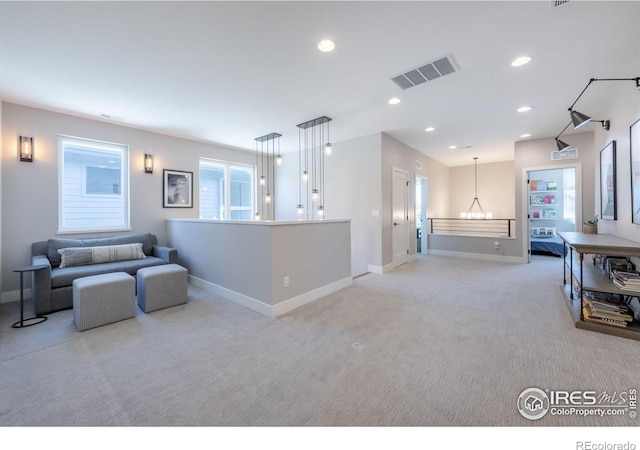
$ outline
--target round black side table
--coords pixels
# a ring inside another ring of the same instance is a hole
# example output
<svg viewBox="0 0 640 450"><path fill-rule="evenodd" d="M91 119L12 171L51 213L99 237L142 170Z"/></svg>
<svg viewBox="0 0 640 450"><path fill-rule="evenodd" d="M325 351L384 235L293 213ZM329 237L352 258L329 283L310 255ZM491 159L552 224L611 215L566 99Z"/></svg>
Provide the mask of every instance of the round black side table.
<svg viewBox="0 0 640 450"><path fill-rule="evenodd" d="M11 326L14 328L21 328L30 326L38 324L43 322L47 320L47 316L36 316L29 318L24 319L24 297L23 276L25 272L32 272L43 269L48 266L44 265L40 265L36 266L25 266L20 268L14 269L14 272L20 273L20 321L16 322Z"/></svg>

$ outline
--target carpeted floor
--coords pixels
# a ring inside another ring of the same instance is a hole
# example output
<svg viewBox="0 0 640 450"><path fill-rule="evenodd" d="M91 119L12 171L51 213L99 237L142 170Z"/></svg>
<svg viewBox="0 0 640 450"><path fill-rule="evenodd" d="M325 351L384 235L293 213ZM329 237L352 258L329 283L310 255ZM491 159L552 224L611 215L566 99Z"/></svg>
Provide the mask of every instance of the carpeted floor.
<svg viewBox="0 0 640 450"><path fill-rule="evenodd" d="M19 318L18 303L0 305L0 426L558 426L638 426L638 419L623 417L546 416L537 422L524 419L516 409L516 400L524 388L618 392L640 387L640 342L574 328L559 288L562 280L562 259L535 255L531 264L517 265L420 255L417 260L384 275L370 274L355 280L353 286L300 308L283 317L271 319L190 286L188 304L144 315L139 309L135 318L84 332L75 331L70 310L51 314L45 323L24 329L12 329L10 324Z"/></svg>

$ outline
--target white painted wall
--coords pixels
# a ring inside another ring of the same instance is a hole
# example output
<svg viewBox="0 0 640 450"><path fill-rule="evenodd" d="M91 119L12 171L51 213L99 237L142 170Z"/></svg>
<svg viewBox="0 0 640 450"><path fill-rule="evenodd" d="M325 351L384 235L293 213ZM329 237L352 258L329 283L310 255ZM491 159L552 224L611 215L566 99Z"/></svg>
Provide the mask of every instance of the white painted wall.
<svg viewBox="0 0 640 450"><path fill-rule="evenodd" d="M130 203L132 232L150 232L156 234L161 244L167 241L165 218L199 217L198 175L199 158L204 157L255 165L255 153L213 144L186 140L139 130L105 121L93 120L17 105L4 102L2 106L2 244L3 293L18 290L19 278L11 271L16 267L30 263L30 247L32 242L46 240L56 236L58 223L58 157L57 136L62 134L130 145ZM162 188L163 168L193 172L194 190L193 208L162 208ZM18 162L16 137L21 134L34 136L35 159L33 163ZM143 157L146 152L154 155L154 174L145 174L143 168ZM98 237L111 234L91 234L91 237Z"/></svg>
<svg viewBox="0 0 640 450"><path fill-rule="evenodd" d="M576 181L581 199L577 199L576 211L578 224L582 223L583 218L590 218L594 216L594 190L598 187L594 176L596 155L594 151L594 136L592 131L563 136L563 140L578 150L579 159L551 161L550 153L557 150L555 140L551 138L515 142L515 183L516 221L518 228L516 233L518 254L525 259L528 239L527 229L528 193L525 176L528 170L539 170L572 166L578 166L579 170L576 174Z"/></svg>
<svg viewBox="0 0 640 450"><path fill-rule="evenodd" d="M442 217L448 212L450 197L449 193L450 169L437 161L383 133L382 134L382 158L381 169L382 185L381 208L381 228L382 250L380 265L383 269L392 263L392 199L391 195L392 189L392 172L395 167L409 172L410 187L409 192L410 199L409 228L415 231L415 210L413 206L415 202L415 176L420 175L428 180L428 204L427 217ZM417 244L416 239L410 239L410 255L415 255ZM421 169L416 168L416 161L420 163Z"/></svg>
<svg viewBox="0 0 640 450"><path fill-rule="evenodd" d="M325 219L351 219L351 273L355 276L368 271L368 266L380 260L380 216L374 216L372 212L381 210L380 199L381 193L380 160L381 148L380 133L342 142L334 142L332 155L325 158L325 195ZM276 207L278 220L299 220L295 207L299 202L298 153L286 153L284 162L278 173L277 188L279 199Z"/></svg>
<svg viewBox="0 0 640 450"><path fill-rule="evenodd" d="M351 284L350 226L348 221L240 222L173 219L167 221L169 244L178 249L179 263L188 269L193 282L209 288L226 298L269 316L275 316ZM283 285L285 276L288 280L288 286Z"/></svg>
<svg viewBox="0 0 640 450"><path fill-rule="evenodd" d="M494 219L515 219L515 184L514 161L508 161L483 164L479 158L477 169L478 198L486 212L491 212ZM448 217L453 218L459 218L461 212L466 212L473 202L475 191L474 165L450 167L450 182L449 186L450 198Z"/></svg>

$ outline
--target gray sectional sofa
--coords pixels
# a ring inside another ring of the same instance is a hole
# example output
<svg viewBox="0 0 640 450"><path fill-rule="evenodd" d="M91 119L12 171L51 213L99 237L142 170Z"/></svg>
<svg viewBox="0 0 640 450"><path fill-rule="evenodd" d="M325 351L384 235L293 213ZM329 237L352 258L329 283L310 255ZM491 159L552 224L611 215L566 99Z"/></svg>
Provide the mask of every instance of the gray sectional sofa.
<svg viewBox="0 0 640 450"><path fill-rule="evenodd" d="M141 268L177 262L177 249L157 245L157 237L150 233L142 233L103 238L79 239L52 239L32 243L32 265L46 265L45 269L35 271L32 284L32 294L36 316L73 307L72 289L73 279L106 273L125 272L134 276ZM141 248L134 244L141 244L142 254L133 252L129 257L127 252L117 250L131 246ZM95 263L91 258L92 251L100 256L94 261L108 261ZM79 250L57 252L58 250L71 248ZM70 252L76 252L73 261L69 256ZM66 266L62 259L63 255L67 257ZM95 250L99 247L109 247L110 252L105 248ZM77 253L86 253L78 258ZM117 261L119 253L123 259ZM138 259L125 259L130 257L135 257Z"/></svg>

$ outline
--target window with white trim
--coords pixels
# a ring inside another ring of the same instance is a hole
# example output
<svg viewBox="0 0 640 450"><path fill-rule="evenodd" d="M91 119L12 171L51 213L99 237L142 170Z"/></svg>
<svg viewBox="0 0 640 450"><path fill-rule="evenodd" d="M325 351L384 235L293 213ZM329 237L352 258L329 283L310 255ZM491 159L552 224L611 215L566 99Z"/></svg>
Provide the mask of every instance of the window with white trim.
<svg viewBox="0 0 640 450"><path fill-rule="evenodd" d="M127 145L111 143L59 135L59 233L78 233L112 231L130 231L129 210L129 149Z"/></svg>
<svg viewBox="0 0 640 450"><path fill-rule="evenodd" d="M254 211L255 166L251 166L201 158L199 164L200 218L208 220L252 220Z"/></svg>

